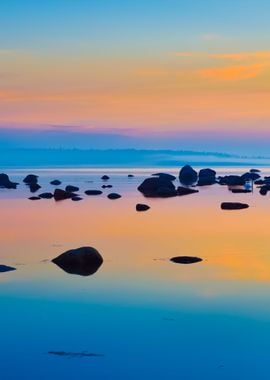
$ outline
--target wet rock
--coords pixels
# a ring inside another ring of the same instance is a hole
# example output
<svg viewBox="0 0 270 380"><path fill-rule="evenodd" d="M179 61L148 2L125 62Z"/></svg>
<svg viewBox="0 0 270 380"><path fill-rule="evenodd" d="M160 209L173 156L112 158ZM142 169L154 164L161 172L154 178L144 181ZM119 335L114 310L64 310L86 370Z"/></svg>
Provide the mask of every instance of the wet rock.
<svg viewBox="0 0 270 380"><path fill-rule="evenodd" d="M38 191L41 187L38 183L32 183L28 185L30 190L30 192L34 193Z"/></svg>
<svg viewBox="0 0 270 380"><path fill-rule="evenodd" d="M84 199L79 196L75 196L71 198L71 200L77 202L75 201L80 201Z"/></svg>
<svg viewBox="0 0 270 380"><path fill-rule="evenodd" d="M196 171L189 165L185 165L185 166L181 168L179 175L179 181L184 184L189 185L194 183L197 181L198 175Z"/></svg>
<svg viewBox="0 0 270 380"><path fill-rule="evenodd" d="M167 197L176 196L177 194L176 189L174 185L171 180L166 179L168 178L160 177L152 177L144 180L142 183L138 188L139 191L145 195L143 196L150 197Z"/></svg>
<svg viewBox="0 0 270 380"><path fill-rule="evenodd" d="M85 194L89 196L94 195L101 195L103 192L100 190L87 190L86 189Z"/></svg>
<svg viewBox="0 0 270 380"><path fill-rule="evenodd" d="M47 192L39 194L39 197L45 199L50 199L54 197L54 195L53 194L49 192Z"/></svg>
<svg viewBox="0 0 270 380"><path fill-rule="evenodd" d="M249 207L249 205L245 203L235 202L225 202L221 203L221 209L226 210L236 210L245 209Z"/></svg>
<svg viewBox="0 0 270 380"><path fill-rule="evenodd" d="M198 186L206 186L211 185L216 183L216 171L212 170L214 169L205 168L207 169L202 169L199 171L199 175Z"/></svg>
<svg viewBox="0 0 270 380"><path fill-rule="evenodd" d="M9 176L7 174L3 173L1 173L0 176L0 188L12 189L16 189L18 184L18 183L10 181Z"/></svg>
<svg viewBox="0 0 270 380"><path fill-rule="evenodd" d="M150 209L150 206L149 206L145 204L137 204L136 206L136 210L140 212L142 211L146 211Z"/></svg>
<svg viewBox="0 0 270 380"><path fill-rule="evenodd" d="M40 200L42 199L38 196L33 196L28 198L30 200Z"/></svg>
<svg viewBox="0 0 270 380"><path fill-rule="evenodd" d="M202 261L202 259L198 257L186 256L178 256L170 259L170 261L175 262L173 263L186 264L190 264L197 263Z"/></svg>
<svg viewBox="0 0 270 380"><path fill-rule="evenodd" d="M69 192L66 191L61 189L55 189L54 194L54 199L57 201L65 200L66 199L70 199L76 196L76 194Z"/></svg>
<svg viewBox="0 0 270 380"><path fill-rule="evenodd" d="M54 180L49 183L52 185L53 185L57 186L61 184L61 181L59 180Z"/></svg>
<svg viewBox="0 0 270 380"><path fill-rule="evenodd" d="M94 274L99 269L103 262L103 259L99 252L95 248L91 247L80 247L80 248L69 250L60 255L51 261L55 264L58 265L61 269L70 274L75 274L83 276L88 276Z"/></svg>
<svg viewBox="0 0 270 380"><path fill-rule="evenodd" d="M223 185L234 186L242 186L244 185L246 181L241 176L233 175L229 175L227 176L219 177L219 184Z"/></svg>
<svg viewBox="0 0 270 380"><path fill-rule="evenodd" d="M156 174L152 174L152 176L155 176L165 180L173 181L176 180L176 177L170 174L166 173L154 173Z"/></svg>
<svg viewBox="0 0 270 380"><path fill-rule="evenodd" d="M100 178L103 180L108 180L111 178L107 175L104 175Z"/></svg>
<svg viewBox="0 0 270 380"><path fill-rule="evenodd" d="M16 269L16 268L9 266L4 265L0 265L0 273L3 273L11 271L15 271Z"/></svg>
<svg viewBox="0 0 270 380"><path fill-rule="evenodd" d="M70 185L68 185L67 187L66 185L65 191L70 192L75 192L79 191L79 187Z"/></svg>
<svg viewBox="0 0 270 380"><path fill-rule="evenodd" d="M109 193L107 197L112 200L118 199L122 197L120 194L116 193Z"/></svg>
<svg viewBox="0 0 270 380"><path fill-rule="evenodd" d="M38 182L38 176L36 175L30 174L26 176L23 180L24 183L29 184L37 184Z"/></svg>
<svg viewBox="0 0 270 380"><path fill-rule="evenodd" d="M180 196L192 194L200 192L198 190L190 188L179 186L177 189L177 194Z"/></svg>

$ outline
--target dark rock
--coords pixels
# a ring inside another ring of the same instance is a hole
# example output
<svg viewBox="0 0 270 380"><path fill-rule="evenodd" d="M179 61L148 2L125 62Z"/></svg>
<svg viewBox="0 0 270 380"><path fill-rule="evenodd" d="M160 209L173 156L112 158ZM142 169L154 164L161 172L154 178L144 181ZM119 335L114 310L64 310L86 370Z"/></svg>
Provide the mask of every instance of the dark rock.
<svg viewBox="0 0 270 380"><path fill-rule="evenodd" d="M103 180L108 180L111 178L107 175L104 175L100 178Z"/></svg>
<svg viewBox="0 0 270 380"><path fill-rule="evenodd" d="M87 190L86 189L85 194L90 196L91 195L101 195L102 193L102 191L100 190Z"/></svg>
<svg viewBox="0 0 270 380"><path fill-rule="evenodd" d="M33 196L28 198L30 200L41 200L41 198L37 196Z"/></svg>
<svg viewBox="0 0 270 380"><path fill-rule="evenodd" d="M38 183L32 183L28 185L30 190L30 192L34 193L38 191L41 187Z"/></svg>
<svg viewBox="0 0 270 380"><path fill-rule="evenodd" d="M54 197L54 195L53 194L49 192L47 192L39 194L39 197L45 199L50 199Z"/></svg>
<svg viewBox="0 0 270 380"><path fill-rule="evenodd" d="M200 192L198 190L185 187L179 186L177 189L177 194L180 196L192 194Z"/></svg>
<svg viewBox="0 0 270 380"><path fill-rule="evenodd" d="M128 178L133 178L135 176L132 174L128 174Z"/></svg>
<svg viewBox="0 0 270 380"><path fill-rule="evenodd" d="M138 188L139 191L145 195L143 196L150 197L161 197L176 196L177 194L174 184L169 180L165 178L159 177L152 177L144 180L140 186Z"/></svg>
<svg viewBox="0 0 270 380"><path fill-rule="evenodd" d="M270 191L270 185L263 185L260 189L260 193L261 195L265 195L269 192L267 191Z"/></svg>
<svg viewBox="0 0 270 380"><path fill-rule="evenodd" d="M257 173L262 172L258 169L250 169L250 172L253 173Z"/></svg>
<svg viewBox="0 0 270 380"><path fill-rule="evenodd" d="M240 176L234 175L227 175L229 176L219 177L219 184L223 185L234 186L242 186L244 185L246 181Z"/></svg>
<svg viewBox="0 0 270 380"><path fill-rule="evenodd" d="M30 185L31 184L37 184L38 180L38 176L36 175L30 174L26 176L23 180L23 182Z"/></svg>
<svg viewBox="0 0 270 380"><path fill-rule="evenodd" d="M170 174L166 173L154 173L156 174L152 174L152 176L155 176L165 180L173 181L176 180L176 177Z"/></svg>
<svg viewBox="0 0 270 380"><path fill-rule="evenodd" d="M54 199L57 201L68 199L70 199L77 195L76 194L69 192L66 191L61 189L55 189L54 194Z"/></svg>
<svg viewBox="0 0 270 380"><path fill-rule="evenodd" d="M246 173L241 176L244 181L254 181L260 178L260 175L256 173L250 172L248 172Z"/></svg>
<svg viewBox="0 0 270 380"><path fill-rule="evenodd" d="M244 189L243 187L243 189L237 188L229 188L229 190L233 193L251 193L252 191L248 189Z"/></svg>
<svg viewBox="0 0 270 380"><path fill-rule="evenodd" d="M54 180L49 183L52 185L53 185L57 186L61 184L61 181L59 180Z"/></svg>
<svg viewBox="0 0 270 380"><path fill-rule="evenodd" d="M185 166L181 168L179 175L179 179L181 183L188 185L195 183L197 181L198 175L196 171L189 165L185 165Z"/></svg>
<svg viewBox="0 0 270 380"><path fill-rule="evenodd" d="M266 183L266 181L261 179L257 180L253 183L256 185L262 185Z"/></svg>
<svg viewBox="0 0 270 380"><path fill-rule="evenodd" d="M10 181L9 176L7 174L1 173L0 176L0 188L12 189L16 189L18 184L19 183L17 183Z"/></svg>
<svg viewBox="0 0 270 380"><path fill-rule="evenodd" d="M245 209L249 207L249 205L244 203L236 202L223 202L221 205L221 209L226 210L236 210Z"/></svg>
<svg viewBox="0 0 270 380"><path fill-rule="evenodd" d="M202 260L201 258L189 256L178 256L170 259L170 261L171 261L175 263L184 264L189 264L201 262Z"/></svg>
<svg viewBox="0 0 270 380"><path fill-rule="evenodd" d="M80 201L84 199L78 196L75 196L70 199L73 201Z"/></svg>
<svg viewBox="0 0 270 380"><path fill-rule="evenodd" d="M201 169L199 172L199 179L197 185L200 186L206 186L211 185L216 183L216 171L215 171L212 169L207 168L205 169Z"/></svg>
<svg viewBox="0 0 270 380"><path fill-rule="evenodd" d="M68 185L67 187L66 185L65 191L70 192L75 192L79 191L79 187L73 186L72 185Z"/></svg>
<svg viewBox="0 0 270 380"><path fill-rule="evenodd" d="M106 188L112 188L114 186L110 185L102 185L101 187L105 189Z"/></svg>
<svg viewBox="0 0 270 380"><path fill-rule="evenodd" d="M136 210L139 211L146 211L150 209L150 206L149 206L145 204L137 204L136 206Z"/></svg>
<svg viewBox="0 0 270 380"><path fill-rule="evenodd" d="M75 274L83 276L88 276L93 274L99 269L103 262L103 259L99 252L94 248L90 247L81 247L81 248L69 250L60 255L51 261L54 263L66 272L70 274Z"/></svg>
<svg viewBox="0 0 270 380"><path fill-rule="evenodd" d="M15 271L16 269L16 268L4 265L0 265L0 273L3 273L11 271Z"/></svg>
<svg viewBox="0 0 270 380"><path fill-rule="evenodd" d="M118 199L122 197L120 194L114 193L109 193L107 197L112 200Z"/></svg>

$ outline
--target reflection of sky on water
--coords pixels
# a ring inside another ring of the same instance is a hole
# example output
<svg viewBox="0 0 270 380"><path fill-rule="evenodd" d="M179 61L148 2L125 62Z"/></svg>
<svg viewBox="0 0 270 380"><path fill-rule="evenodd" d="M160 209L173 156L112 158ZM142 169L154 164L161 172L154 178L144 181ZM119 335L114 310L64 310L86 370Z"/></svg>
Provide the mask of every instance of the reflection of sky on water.
<svg viewBox="0 0 270 380"><path fill-rule="evenodd" d="M104 196L87 198L81 202L66 201L57 203L51 200L32 202L26 199L27 191L23 185L15 191L1 191L0 238L1 242L0 263L17 266L17 271L0 275L1 322L3 327L1 335L1 369L4 379L133 379L240 379L268 379L268 350L270 334L270 294L269 220L270 198L255 194L231 194L223 187L202 188L199 194L171 199L144 199L135 189L145 172L139 172L135 178L128 179L125 172L112 172L110 182L123 196L120 200L110 201ZM104 258L104 264L94 276L86 277L68 275L49 261L64 250L89 244L97 248ZM100 172L46 172L42 172L40 183L45 184L55 178L66 179L64 184L78 184L83 189L101 187ZM76 359L49 356L45 353L51 350L73 352L87 351L104 354L104 357ZM244 200L252 206L247 210L232 212L223 212L218 208L222 200ZM172 264L167 258L180 254L196 255L204 259L203 263L187 266ZM143 200L152 207L147 213L136 213L134 204ZM13 177L21 179L24 173L16 172Z"/></svg>

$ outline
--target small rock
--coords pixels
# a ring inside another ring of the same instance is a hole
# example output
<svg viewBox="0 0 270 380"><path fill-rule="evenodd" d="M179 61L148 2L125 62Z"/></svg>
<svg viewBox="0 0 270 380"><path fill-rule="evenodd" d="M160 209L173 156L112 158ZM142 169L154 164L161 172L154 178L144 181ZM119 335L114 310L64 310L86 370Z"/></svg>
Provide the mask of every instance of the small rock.
<svg viewBox="0 0 270 380"><path fill-rule="evenodd" d="M0 176L0 188L12 189L16 189L18 184L19 183L17 183L10 181L9 176L7 174L3 173L1 173Z"/></svg>
<svg viewBox="0 0 270 380"><path fill-rule="evenodd" d="M78 196L75 196L70 199L73 201L80 201L84 199Z"/></svg>
<svg viewBox="0 0 270 380"><path fill-rule="evenodd" d="M45 199L50 199L54 197L54 195L53 194L49 192L47 192L39 194L39 197Z"/></svg>
<svg viewBox="0 0 270 380"><path fill-rule="evenodd" d="M38 180L38 176L36 175L30 174L26 176L23 180L23 182L30 185L31 184L37 184Z"/></svg>
<svg viewBox="0 0 270 380"><path fill-rule="evenodd" d="M145 204L137 204L136 206L136 210L140 212L141 211L146 211L150 209L150 206L149 206Z"/></svg>
<svg viewBox="0 0 270 380"><path fill-rule="evenodd" d="M200 192L198 190L184 187L180 186L177 189L177 194L180 196L192 194Z"/></svg>
<svg viewBox="0 0 270 380"><path fill-rule="evenodd" d="M61 189L55 189L54 194L54 199L57 201L68 199L70 199L77 195L76 194L69 192L66 191Z"/></svg>
<svg viewBox="0 0 270 380"><path fill-rule="evenodd" d="M132 174L128 174L128 178L133 178L135 176Z"/></svg>
<svg viewBox="0 0 270 380"><path fill-rule="evenodd" d="M72 185L68 185L67 187L66 185L65 191L70 192L75 192L79 191L79 187L73 186Z"/></svg>
<svg viewBox="0 0 270 380"><path fill-rule="evenodd" d="M245 203L235 202L225 202L221 203L221 209L226 210L236 210L245 209L249 207L249 205Z"/></svg>
<svg viewBox="0 0 270 380"><path fill-rule="evenodd" d="M38 183L32 183L27 186L29 186L30 192L34 193L34 192L38 191L41 187Z"/></svg>
<svg viewBox="0 0 270 380"><path fill-rule="evenodd" d="M251 193L252 191L248 189L232 188L228 189L233 193Z"/></svg>
<svg viewBox="0 0 270 380"><path fill-rule="evenodd" d="M122 197L120 194L114 193L109 193L107 197L112 200L118 199Z"/></svg>
<svg viewBox="0 0 270 380"><path fill-rule="evenodd" d="M202 259L198 257L186 256L178 256L170 259L170 261L174 262L175 263L184 264L188 264L197 263L202 261Z"/></svg>
<svg viewBox="0 0 270 380"><path fill-rule="evenodd" d="M49 183L52 185L53 185L57 186L61 184L61 181L59 180L54 180Z"/></svg>
<svg viewBox="0 0 270 380"><path fill-rule="evenodd" d="M107 175L104 175L100 178L103 180L108 180L111 178Z"/></svg>
<svg viewBox="0 0 270 380"><path fill-rule="evenodd" d="M189 184L195 183L197 181L198 175L196 171L189 165L184 165L186 166L182 167L179 173L179 181L184 184L188 185Z"/></svg>
<svg viewBox="0 0 270 380"><path fill-rule="evenodd" d="M0 265L0 273L3 273L11 271L15 271L16 269L16 268L4 265Z"/></svg>
<svg viewBox="0 0 270 380"><path fill-rule="evenodd" d="M40 200L41 198L37 196L33 196L28 198L30 200Z"/></svg>
<svg viewBox="0 0 270 380"><path fill-rule="evenodd" d="M90 196L91 195L101 195L102 193L102 191L100 190L87 190L86 189L85 194Z"/></svg>

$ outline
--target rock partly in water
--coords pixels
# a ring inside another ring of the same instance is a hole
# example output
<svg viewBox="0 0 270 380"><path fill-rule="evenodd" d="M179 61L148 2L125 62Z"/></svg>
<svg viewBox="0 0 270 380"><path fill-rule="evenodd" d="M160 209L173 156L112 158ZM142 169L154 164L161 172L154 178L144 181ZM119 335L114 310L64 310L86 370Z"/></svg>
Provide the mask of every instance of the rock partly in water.
<svg viewBox="0 0 270 380"><path fill-rule="evenodd" d="M0 188L12 189L16 189L18 184L18 183L10 181L9 176L7 174L3 173L1 173L0 176Z"/></svg>
<svg viewBox="0 0 270 380"><path fill-rule="evenodd" d="M220 185L237 186L242 186L244 185L246 181L241 176L235 175L229 175L227 176L219 177L219 183Z"/></svg>
<svg viewBox="0 0 270 380"><path fill-rule="evenodd" d="M77 202L75 201L79 201L83 200L83 198L79 196L75 196L71 198L71 200Z"/></svg>
<svg viewBox="0 0 270 380"><path fill-rule="evenodd" d="M261 176L257 173L252 172L249 172L245 173L241 176L242 178L245 182L248 181L254 181L259 179L260 177Z"/></svg>
<svg viewBox="0 0 270 380"><path fill-rule="evenodd" d="M150 206L149 206L145 204L137 204L136 206L136 210L140 212L142 211L146 211L150 209Z"/></svg>
<svg viewBox="0 0 270 380"><path fill-rule="evenodd" d="M236 210L245 209L249 207L249 205L245 203L235 202L225 202L221 203L221 209L226 210Z"/></svg>
<svg viewBox="0 0 270 380"><path fill-rule="evenodd" d="M132 174L128 174L128 178L133 178L135 176Z"/></svg>
<svg viewBox="0 0 270 380"><path fill-rule="evenodd" d="M249 172L254 173L258 173L262 172L258 169L253 168L249 170L251 171Z"/></svg>
<svg viewBox="0 0 270 380"><path fill-rule="evenodd" d="M112 200L118 199L122 197L120 194L116 193L109 193L107 197Z"/></svg>
<svg viewBox="0 0 270 380"><path fill-rule="evenodd" d="M57 186L61 184L61 181L59 180L54 180L49 183L52 185L53 185Z"/></svg>
<svg viewBox="0 0 270 380"><path fill-rule="evenodd" d="M29 184L37 184L38 182L38 176L36 175L30 174L26 176L23 180L24 183Z"/></svg>
<svg viewBox="0 0 270 380"><path fill-rule="evenodd" d="M16 268L9 266L4 265L0 265L0 273L3 273L11 271L15 271L16 269Z"/></svg>
<svg viewBox="0 0 270 380"><path fill-rule="evenodd" d="M103 262L103 259L99 252L93 247L80 247L80 248L69 250L60 255L51 261L54 263L66 272L70 274L75 274L83 276L88 276L94 274L99 269Z"/></svg>
<svg viewBox="0 0 270 380"><path fill-rule="evenodd" d="M237 193L235 194L242 193L251 193L252 191L253 190L242 188L229 188L229 190L233 193Z"/></svg>
<svg viewBox="0 0 270 380"><path fill-rule="evenodd" d="M68 192L62 189L55 189L54 194L54 199L57 201L65 200L66 199L70 199L76 196L77 195L71 192Z"/></svg>
<svg viewBox="0 0 270 380"><path fill-rule="evenodd" d="M49 192L47 192L39 194L39 197L45 199L50 199L54 197L54 195L53 194Z"/></svg>
<svg viewBox="0 0 270 380"><path fill-rule="evenodd" d="M30 200L40 200L42 199L38 196L33 196L28 198Z"/></svg>
<svg viewBox="0 0 270 380"><path fill-rule="evenodd" d="M86 189L85 194L89 196L92 195L101 195L103 192L100 190L87 190Z"/></svg>
<svg viewBox="0 0 270 380"><path fill-rule="evenodd" d="M103 180L108 180L111 178L107 175L104 175L100 178Z"/></svg>
<svg viewBox="0 0 270 380"><path fill-rule="evenodd" d="M197 185L200 186L205 186L212 185L216 183L216 171L212 170L214 169L207 168L205 169L201 169L199 172L199 179Z"/></svg>
<svg viewBox="0 0 270 380"><path fill-rule="evenodd" d="M198 176L197 172L189 165L185 165L185 166L181 168L179 175L179 180L182 184L189 185L193 184L193 183L197 182Z"/></svg>
<svg viewBox="0 0 270 380"><path fill-rule="evenodd" d="M263 185L260 189L260 194L263 195L267 195L268 191L270 191L270 185Z"/></svg>
<svg viewBox="0 0 270 380"><path fill-rule="evenodd" d="M70 192L75 192L79 191L79 187L70 185L68 185L67 187L66 185L65 191Z"/></svg>
<svg viewBox="0 0 270 380"><path fill-rule="evenodd" d="M192 194L200 192L198 190L190 188L179 186L177 189L177 194L180 196Z"/></svg>
<svg viewBox="0 0 270 380"><path fill-rule="evenodd" d="M32 183L28 185L30 190L30 192L34 193L38 191L41 187L38 183Z"/></svg>
<svg viewBox="0 0 270 380"><path fill-rule="evenodd" d="M104 185L100 186L104 189L107 188L111 188L114 186L110 185Z"/></svg>
<svg viewBox="0 0 270 380"><path fill-rule="evenodd" d="M177 194L176 189L174 185L171 180L168 179L163 177L152 177L144 180L140 186L139 185L138 189L144 196L149 197L167 197L176 196Z"/></svg>
<svg viewBox="0 0 270 380"><path fill-rule="evenodd" d="M173 263L186 264L190 264L197 263L202 261L202 259L198 257L186 256L178 256L170 259L170 261L175 262Z"/></svg>

